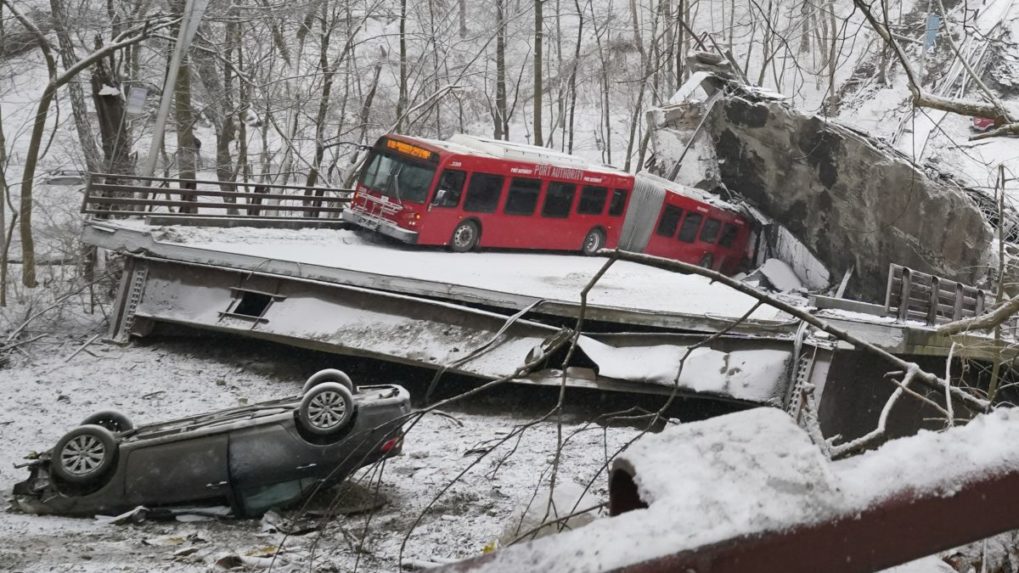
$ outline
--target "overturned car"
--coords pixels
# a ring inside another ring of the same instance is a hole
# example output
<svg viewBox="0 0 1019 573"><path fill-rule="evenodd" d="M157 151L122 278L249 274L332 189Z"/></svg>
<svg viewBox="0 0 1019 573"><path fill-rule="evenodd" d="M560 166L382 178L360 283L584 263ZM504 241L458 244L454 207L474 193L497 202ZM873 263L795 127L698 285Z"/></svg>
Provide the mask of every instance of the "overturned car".
<svg viewBox="0 0 1019 573"><path fill-rule="evenodd" d="M94 414L64 435L50 451L29 457L30 478L14 486L15 503L25 511L42 514L85 515L121 513L143 504L147 508L186 505L228 505L236 516L256 516L273 507L294 503L319 489L339 482L358 469L399 453L402 447L402 420L410 410L409 392L397 385L355 386L343 371L329 369L317 373L307 380L301 395L135 428L125 415L113 411Z"/></svg>

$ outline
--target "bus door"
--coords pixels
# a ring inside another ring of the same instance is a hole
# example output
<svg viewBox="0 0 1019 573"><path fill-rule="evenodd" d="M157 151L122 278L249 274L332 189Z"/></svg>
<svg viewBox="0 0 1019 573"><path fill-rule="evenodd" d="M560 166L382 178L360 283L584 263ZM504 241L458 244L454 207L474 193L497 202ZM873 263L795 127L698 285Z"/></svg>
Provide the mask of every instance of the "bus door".
<svg viewBox="0 0 1019 573"><path fill-rule="evenodd" d="M569 218L573 209L574 199L577 194L577 188L576 184L554 181L549 181L538 214L539 223L534 230L538 237L541 248L561 250L578 250L584 236L573 237L569 230Z"/></svg>
<svg viewBox="0 0 1019 573"><path fill-rule="evenodd" d="M426 221L422 226L423 242L427 244L444 244L451 236L453 229L462 217L462 212L461 208L467 175L466 170L446 168L442 170L427 207Z"/></svg>

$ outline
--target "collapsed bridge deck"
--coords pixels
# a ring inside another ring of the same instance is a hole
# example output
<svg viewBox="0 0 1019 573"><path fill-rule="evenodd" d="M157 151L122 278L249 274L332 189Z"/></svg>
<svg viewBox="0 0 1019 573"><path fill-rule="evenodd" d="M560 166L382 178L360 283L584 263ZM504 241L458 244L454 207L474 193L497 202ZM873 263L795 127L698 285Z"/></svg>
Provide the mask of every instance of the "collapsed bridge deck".
<svg viewBox="0 0 1019 573"><path fill-rule="evenodd" d="M134 220L92 220L84 228L85 242L128 255L112 327L114 337L146 336L156 324L176 324L252 337L334 353L375 358L492 379L510 376L540 347L574 324L581 309L581 292L605 263L605 259L556 254L497 252L453 254L438 250L376 243L351 230L220 228L150 225ZM568 385L609 390L666 394L672 392L747 403L780 405L793 410L801 406L802 389L810 387L824 409L823 391L844 368L832 365L839 343L798 330L797 322L765 305L724 335L704 340L729 326L753 307L757 300L699 276L681 275L619 261L590 290L579 350L564 374ZM946 356L951 342L923 325L840 310L818 310L828 320L896 354ZM562 356L556 356L522 381L543 384L561 384ZM837 380L835 396L848 392L860 401L855 365L853 379ZM830 409L834 417L846 409L833 404ZM840 424L836 431L853 434Z"/></svg>

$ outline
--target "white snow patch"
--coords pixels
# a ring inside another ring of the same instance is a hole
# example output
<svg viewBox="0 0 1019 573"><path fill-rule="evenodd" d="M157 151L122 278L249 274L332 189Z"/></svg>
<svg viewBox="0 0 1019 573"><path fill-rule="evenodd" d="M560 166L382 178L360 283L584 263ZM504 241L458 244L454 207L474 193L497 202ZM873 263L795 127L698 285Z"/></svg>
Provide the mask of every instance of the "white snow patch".
<svg viewBox="0 0 1019 573"><path fill-rule="evenodd" d="M786 292L802 289L803 285L791 267L783 261L776 259L768 259L758 270L777 291Z"/></svg>
<svg viewBox="0 0 1019 573"><path fill-rule="evenodd" d="M103 85L99 92L99 96L117 96L121 95L121 91L117 88L113 86L107 85Z"/></svg>

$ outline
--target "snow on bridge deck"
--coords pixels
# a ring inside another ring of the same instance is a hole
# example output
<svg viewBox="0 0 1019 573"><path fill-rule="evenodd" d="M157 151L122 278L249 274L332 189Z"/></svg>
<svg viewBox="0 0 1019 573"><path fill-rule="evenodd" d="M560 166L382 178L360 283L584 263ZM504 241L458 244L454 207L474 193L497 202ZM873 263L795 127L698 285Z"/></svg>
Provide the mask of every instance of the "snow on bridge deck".
<svg viewBox="0 0 1019 573"><path fill-rule="evenodd" d="M231 267L465 302L499 308L520 309L538 300L548 301L539 312L574 316L580 303L580 292L604 263L606 259L549 253L489 252L455 254L438 249L374 243L355 231L322 229L201 228L178 226L150 226L138 221L94 222L85 227L85 241L102 247L133 252L144 251L156 257L187 262ZM590 318L622 323L712 331L746 313L756 302L750 297L696 275L682 275L626 262L617 262L599 281L589 295ZM756 331L789 332L788 316L764 305L753 312L747 326Z"/></svg>

